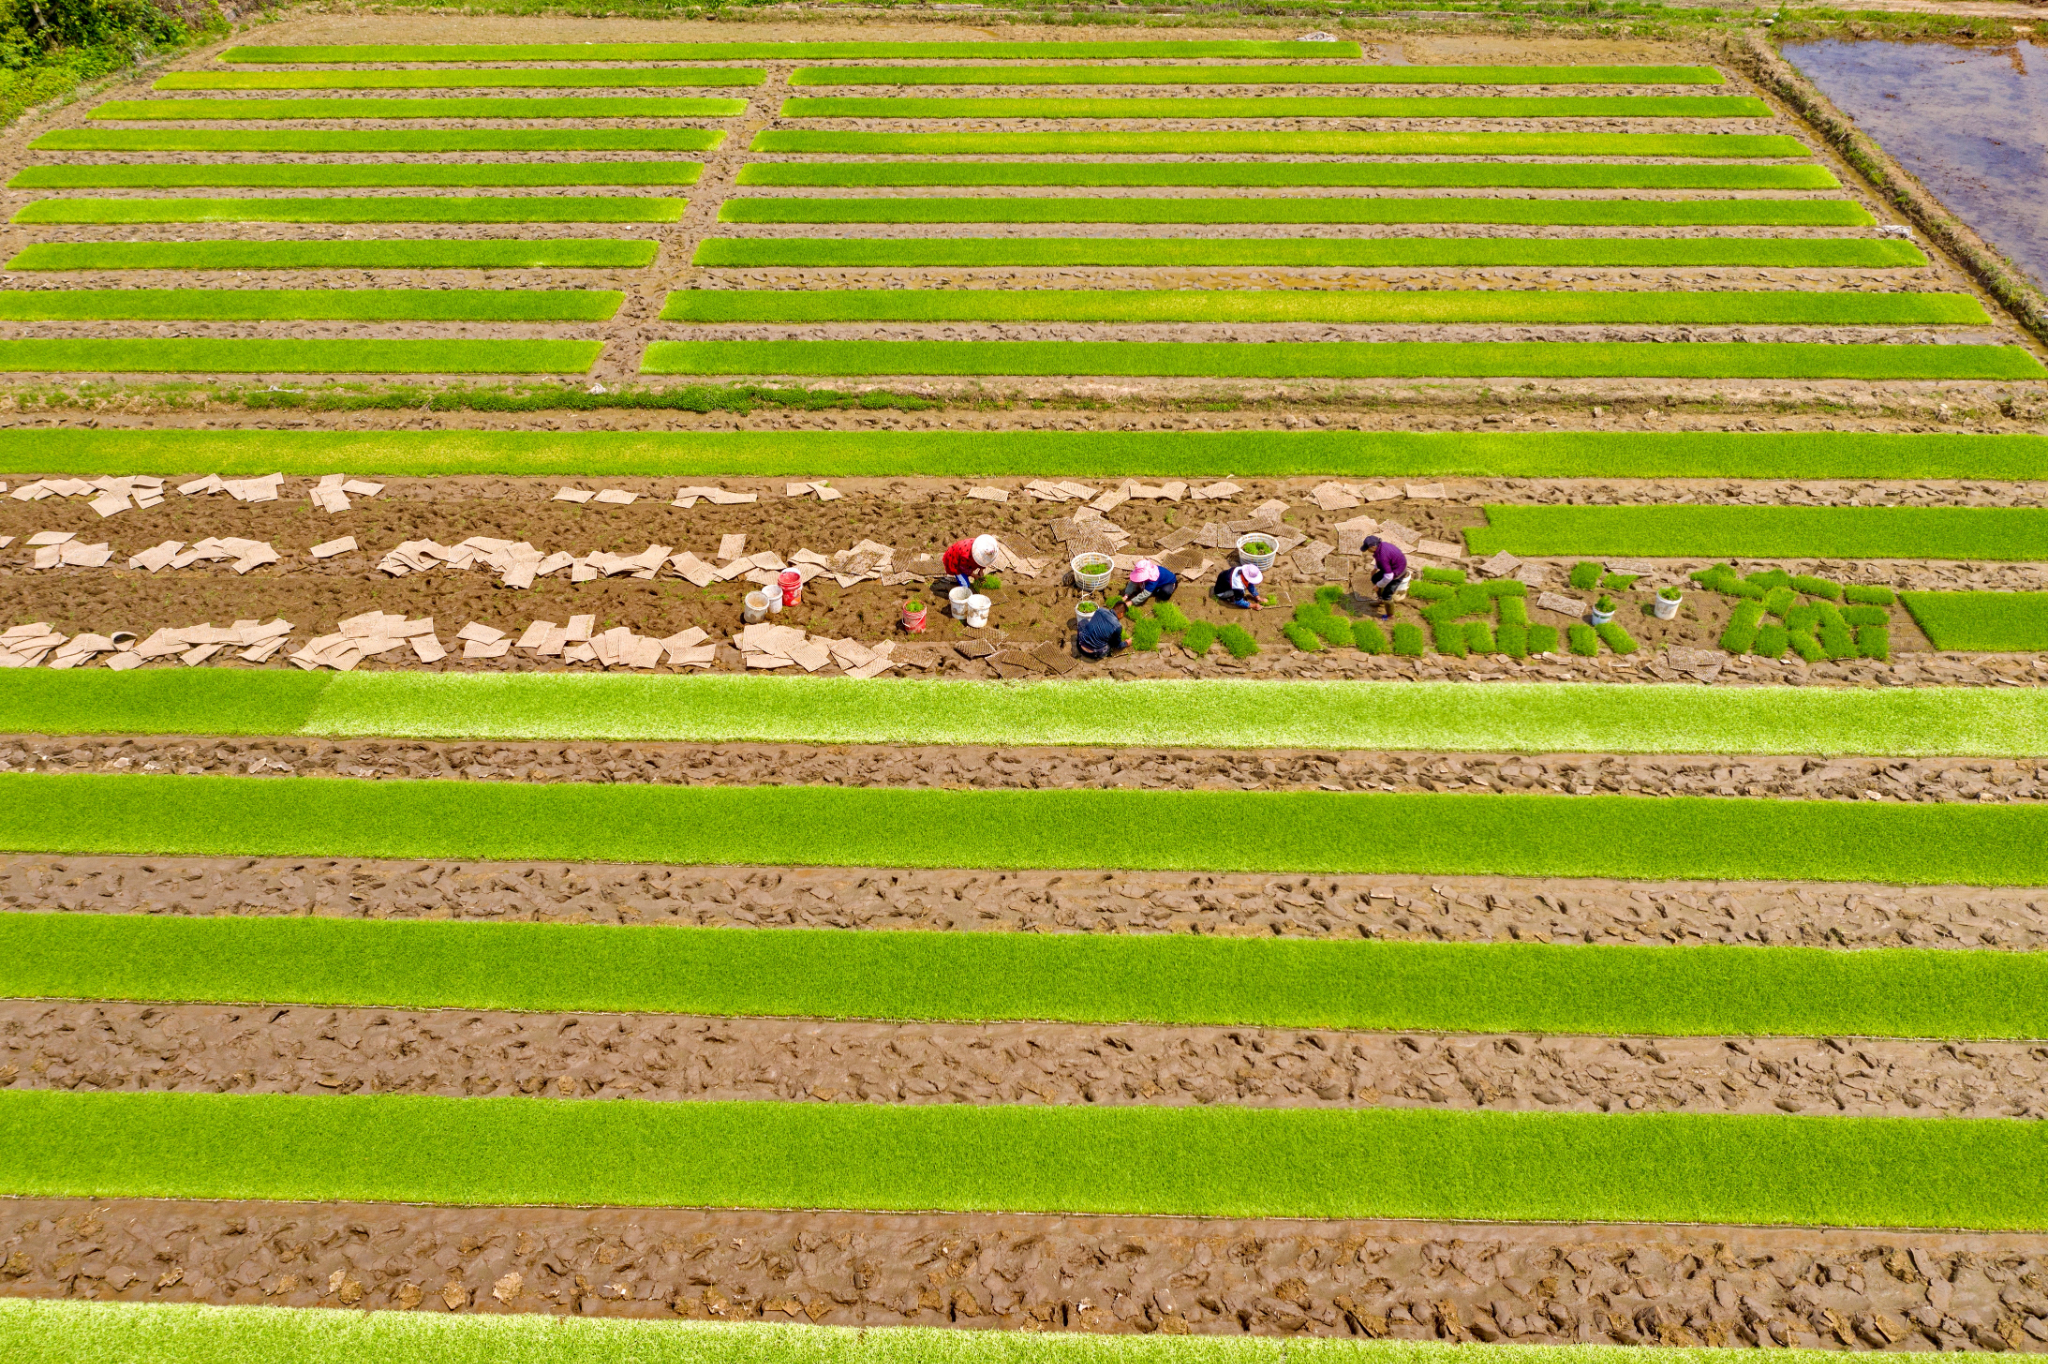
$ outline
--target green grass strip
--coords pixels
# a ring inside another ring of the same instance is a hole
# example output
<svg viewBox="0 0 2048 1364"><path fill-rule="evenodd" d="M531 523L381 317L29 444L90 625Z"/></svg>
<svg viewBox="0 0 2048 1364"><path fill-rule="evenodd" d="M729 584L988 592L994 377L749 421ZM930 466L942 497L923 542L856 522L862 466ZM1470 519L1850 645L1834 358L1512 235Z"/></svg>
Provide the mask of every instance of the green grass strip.
<svg viewBox="0 0 2048 1364"><path fill-rule="evenodd" d="M0 320L23 322L128 320L259 321L278 320L596 322L611 320L624 300L622 292L590 290L450 290L337 288L270 290L230 289L0 290Z"/></svg>
<svg viewBox="0 0 2048 1364"><path fill-rule="evenodd" d="M943 375L1296 378L1441 377L1567 377L1935 379L2037 379L2048 375L2038 359L2019 346L1825 344L1821 343L1625 343L1591 342L1442 343L1309 342L1305 343L720 341L650 343L645 352L641 372L655 374L836 376ZM1564 550L1515 548L1521 554L1582 553L1802 557L1848 552L1815 548L1798 554L1773 556L1736 548L1650 550L1631 543ZM1752 508L1659 508L1671 512L1752 510ZM1629 509L1564 508L1573 513ZM1892 557L1872 548L1860 557ZM1988 557L1961 552L1955 558Z"/></svg>
<svg viewBox="0 0 2048 1364"><path fill-rule="evenodd" d="M758 68L710 67L612 68L471 69L459 70L223 71L172 72L158 79L152 88L159 91L211 91L333 89L555 88L583 87L618 88L761 86L767 72Z"/></svg>
<svg viewBox="0 0 2048 1364"><path fill-rule="evenodd" d="M1013 321L1129 323L1160 322L1269 323L1453 323L1915 326L1990 324L1980 302L1964 294L1785 291L1731 293L1626 291L1501 290L1428 292L1283 290L941 290L749 290L691 289L670 292L660 319L685 322Z"/></svg>
<svg viewBox="0 0 2048 1364"><path fill-rule="evenodd" d="M1837 558L2048 561L2048 509L2033 507L1808 507L1707 505L1689 506L1554 506L1488 505L1488 525L1465 531L1471 553L1489 555L1503 549L1530 556L1801 559Z"/></svg>
<svg viewBox="0 0 2048 1364"><path fill-rule="evenodd" d="M2048 652L2048 592L1908 592L1900 594L1904 605L1938 651Z"/></svg>
<svg viewBox="0 0 2048 1364"><path fill-rule="evenodd" d="M236 46L222 51L221 62L256 64L545 62L900 59L939 57L1008 60L1054 57L1095 58L1202 58L1245 57L1296 58L1304 53L1298 42L1255 40L1145 40L1141 41L1017 42L771 42L585 43L577 44ZM1363 52L1356 42L1341 42L1315 49L1317 57L1359 57ZM1721 83L1717 73L1712 80L1686 80L1681 83ZM1709 68L1667 68L1675 71L1698 72Z"/></svg>
<svg viewBox="0 0 2048 1364"><path fill-rule="evenodd" d="M591 151L701 152L716 149L727 135L723 130L692 128L620 129L591 128L497 129L455 128L411 130L250 130L143 128L84 128L52 130L30 144L35 151L254 153L423 153Z"/></svg>
<svg viewBox="0 0 2048 1364"><path fill-rule="evenodd" d="M18 224L83 223L282 222L311 223L418 222L475 223L592 222L672 223L680 221L688 202L682 199L628 196L416 197L383 196L318 198L186 198L48 199L32 202L11 220Z"/></svg>
<svg viewBox="0 0 2048 1364"><path fill-rule="evenodd" d="M542 374L587 372L602 349L602 342L515 340L175 339L91 338L0 341L0 372L375 373L447 373Z"/></svg>
<svg viewBox="0 0 2048 1364"><path fill-rule="evenodd" d="M923 161L919 162L759 163L741 167L734 183L742 187L883 187L1058 186L1124 188L1183 186L1208 187L1426 187L1711 190L1820 190L1840 188L1829 170L1817 165L1734 165L1452 162L1408 163L1127 162L991 163Z"/></svg>
<svg viewBox="0 0 2048 1364"><path fill-rule="evenodd" d="M860 239L856 238L712 238L701 241L692 259L695 265L736 268L915 268L989 266L1101 266L1105 267L1280 266L1374 268L1583 267L1918 268L1927 260L1912 242L1874 238L1496 238L1261 239L1046 237Z"/></svg>
<svg viewBox="0 0 2048 1364"><path fill-rule="evenodd" d="M1203 934L1086 934L719 928L346 919L326 916L180 916L0 912L0 993L17 998L425 1009L674 1013L719 1016L941 1021L1005 1021L1653 1036L1856 1036L2027 1039L2048 1036L2048 954L1983 950L1445 943L1228 937Z"/></svg>
<svg viewBox="0 0 2048 1364"><path fill-rule="evenodd" d="M1598 133L1224 130L988 132L910 133L772 129L758 133L748 149L753 152L851 155L874 154L936 156L1286 154L1311 155L1677 157L1702 158L1804 158L1811 153L1796 137L1777 135L1646 133Z"/></svg>
<svg viewBox="0 0 2048 1364"><path fill-rule="evenodd" d="M886 119L967 118L1205 118L1250 119L1313 117L1445 118L1622 117L1768 118L1772 111L1759 98L1732 96L1652 96L1304 97L1283 96L1262 98L1006 98L796 97L785 100L779 115L784 118L863 118Z"/></svg>
<svg viewBox="0 0 2048 1364"><path fill-rule="evenodd" d="M1465 65L1339 66L1302 63L1276 66L1029 66L994 68L978 66L905 66L798 68L789 78L791 86L920 85L1160 85L1249 84L1330 85L1409 84L1450 85L1721 85L1726 79L1715 68L1700 66L1617 66Z"/></svg>
<svg viewBox="0 0 2048 1364"><path fill-rule="evenodd" d="M1788 199L1659 200L1633 199L1300 197L1130 198L1083 197L1031 198L982 196L962 198L897 197L816 199L769 197L726 199L718 216L721 223L1468 223L1653 227L1682 226L1871 226L1875 220L1863 207L1850 200Z"/></svg>
<svg viewBox="0 0 2048 1364"><path fill-rule="evenodd" d="M654 240L574 239L441 241L419 240L357 241L138 242L38 243L27 247L0 268L19 270L193 269L445 269L638 268L653 264L659 249Z"/></svg>
<svg viewBox="0 0 2048 1364"><path fill-rule="evenodd" d="M773 860L827 866L1098 868L1286 872L1603 876L1627 879L1772 879L1930 884L2048 885L2048 805L1882 804L1754 799L1095 790L971 791L801 787L686 787L433 781L255 780L243 777L0 774L0 849L37 853L596 861L716 865L747 855L762 828L803 829L803 839L773 845ZM1202 830L1202 835L1135 845L1103 841L1102 829L1137 826Z"/></svg>
<svg viewBox="0 0 2048 1364"><path fill-rule="evenodd" d="M70 671L18 670L0 673L0 733L288 734L313 736L552 741L584 740L836 744L1097 745L1499 752L1584 752L2028 757L2048 755L2048 689L1903 688L1880 691L1721 689L1652 685L1612 688L1509 683L1487 686L1269 681L1047 682L991 690L973 683L727 676L672 678L562 674L306 673L227 670Z"/></svg>
<svg viewBox="0 0 2048 1364"><path fill-rule="evenodd" d="M111 101L95 108L87 117L96 121L146 121L356 119L567 119L733 117L747 109L745 100L671 97L444 97L427 99L321 98L289 99L195 99Z"/></svg>
<svg viewBox="0 0 2048 1364"><path fill-rule="evenodd" d="M186 188L220 187L315 188L636 186L640 188L696 185L704 168L700 162L635 161L631 162L484 163L464 165L403 163L383 164L138 164L31 166L19 171L7 185L13 189Z"/></svg>
<svg viewBox="0 0 2048 1364"><path fill-rule="evenodd" d="M317 475L335 470L414 476L480 475L853 477L858 476L998 477L1346 477L1885 479L2048 480L2048 435L1971 433L1546 431L1517 433L1365 431L1096 432L800 431L343 431L144 428L112 430L68 428L0 429L0 472L85 475L217 471L226 476L273 472Z"/></svg>
<svg viewBox="0 0 2048 1364"><path fill-rule="evenodd" d="M415 1203L817 1208L1282 1217L1656 1222L2036 1229L2048 1221L2048 1124L2000 1119L1908 1119L1686 1114L1634 1115L1207 1107L701 1102L35 1091L0 1091L0 1189L15 1196L406 1201Z"/></svg>

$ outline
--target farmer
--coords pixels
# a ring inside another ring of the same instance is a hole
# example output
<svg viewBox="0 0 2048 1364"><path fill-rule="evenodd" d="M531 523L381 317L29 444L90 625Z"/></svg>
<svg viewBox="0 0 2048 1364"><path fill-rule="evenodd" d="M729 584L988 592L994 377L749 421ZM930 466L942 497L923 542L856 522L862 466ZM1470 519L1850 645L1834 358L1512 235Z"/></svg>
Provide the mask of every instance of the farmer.
<svg viewBox="0 0 2048 1364"><path fill-rule="evenodd" d="M1113 607L1099 607L1078 626L1077 647L1083 658L1106 659L1124 647L1126 642L1123 621L1124 605L1120 602Z"/></svg>
<svg viewBox="0 0 2048 1364"><path fill-rule="evenodd" d="M1381 618L1391 618L1393 602L1406 591L1410 576L1406 556L1399 547L1376 536L1367 536L1363 541L1363 550L1372 556L1371 583L1378 597Z"/></svg>
<svg viewBox="0 0 2048 1364"><path fill-rule="evenodd" d="M1226 568L1219 574L1211 594L1227 605L1238 608L1259 610L1264 608L1257 591L1263 580L1263 571L1256 566L1248 564L1232 568Z"/></svg>
<svg viewBox="0 0 2048 1364"><path fill-rule="evenodd" d="M1178 576L1163 565L1149 559L1137 559L1130 571L1129 582L1123 593L1124 604L1133 607L1140 606L1151 600L1169 601L1178 585Z"/></svg>
<svg viewBox="0 0 2048 1364"><path fill-rule="evenodd" d="M1000 547L995 537L986 534L968 539L964 538L955 542L943 552L943 573L954 580L954 586L973 588L995 564L1000 552Z"/></svg>

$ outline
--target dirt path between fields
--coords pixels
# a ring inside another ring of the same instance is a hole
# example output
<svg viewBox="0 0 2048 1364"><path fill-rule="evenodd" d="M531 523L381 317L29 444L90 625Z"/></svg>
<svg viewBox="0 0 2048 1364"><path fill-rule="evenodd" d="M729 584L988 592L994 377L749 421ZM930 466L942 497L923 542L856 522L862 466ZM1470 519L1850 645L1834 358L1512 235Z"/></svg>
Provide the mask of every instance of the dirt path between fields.
<svg viewBox="0 0 2048 1364"><path fill-rule="evenodd" d="M346 859L15 856L0 857L0 909L58 912L183 914L320 914L340 917L742 926L1165 933L1441 941L1786 944L1848 948L1899 946L2048 950L2048 893L2038 888L1911 887L1759 881L1631 883L1596 879L1077 872L540 864Z"/></svg>
<svg viewBox="0 0 2048 1364"><path fill-rule="evenodd" d="M2048 1117L2048 1047L2026 1042L1968 1043L1858 1039L1625 1038L1359 1033L1235 1027L1096 1026L1045 1023L927 1024L616 1014L555 1014L0 1000L0 1088L318 1094L402 1093L465 1097L513 1093L646 1100L768 1100L826 1102L1314 1107L1376 1106L1543 1111L1815 1112L1856 1116Z"/></svg>
<svg viewBox="0 0 2048 1364"><path fill-rule="evenodd" d="M0 735L0 771L123 772L471 780L532 783L579 782L705 786L816 785L901 788L1062 789L1066 788L1611 793L1930 802L2019 803L2048 799L2048 761L1969 758L1900 759L1787 757L1443 754L1418 752L876 745L453 742L371 739L108 737L58 738Z"/></svg>
<svg viewBox="0 0 2048 1364"><path fill-rule="evenodd" d="M1344 1336L1565 1343L2041 1350L2048 1324L2041 1240L2036 1235L1607 1225L1577 1226L1404 1222L1233 1221L1177 1218L520 1208L438 1208L368 1204L25 1199L0 1201L0 1295L608 1316L1129 1332Z"/></svg>

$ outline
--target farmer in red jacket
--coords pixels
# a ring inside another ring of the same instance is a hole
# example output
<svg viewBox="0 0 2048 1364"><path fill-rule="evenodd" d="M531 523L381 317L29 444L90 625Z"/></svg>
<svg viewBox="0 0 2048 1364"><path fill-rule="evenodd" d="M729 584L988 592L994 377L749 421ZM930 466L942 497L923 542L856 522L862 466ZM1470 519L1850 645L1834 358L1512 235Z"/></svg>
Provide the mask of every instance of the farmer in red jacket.
<svg viewBox="0 0 2048 1364"><path fill-rule="evenodd" d="M964 538L953 543L945 551L943 557L943 573L953 578L956 586L973 588L995 564L1001 550L995 537L985 534L969 539Z"/></svg>

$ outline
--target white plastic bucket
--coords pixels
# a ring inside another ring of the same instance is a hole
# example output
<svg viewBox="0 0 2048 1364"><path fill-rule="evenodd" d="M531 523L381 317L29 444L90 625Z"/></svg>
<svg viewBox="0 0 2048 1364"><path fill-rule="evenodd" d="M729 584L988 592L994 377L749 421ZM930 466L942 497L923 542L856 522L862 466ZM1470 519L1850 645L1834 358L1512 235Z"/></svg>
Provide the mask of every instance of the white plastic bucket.
<svg viewBox="0 0 2048 1364"><path fill-rule="evenodd" d="M1077 584L1084 591L1098 590L1105 586L1114 572L1114 566L1108 556L1089 554L1075 557L1071 562L1070 567ZM1084 571L1084 565L1091 565L1089 571Z"/></svg>
<svg viewBox="0 0 2048 1364"><path fill-rule="evenodd" d="M1653 613L1656 618L1662 620L1669 620L1675 618L1681 599L1673 598L1666 598L1660 595L1652 599L1652 605Z"/></svg>
<svg viewBox="0 0 2048 1364"><path fill-rule="evenodd" d="M981 628L987 625L992 604L990 598L981 594L973 594L966 600L964 617L966 625L972 628Z"/></svg>
<svg viewBox="0 0 2048 1364"><path fill-rule="evenodd" d="M1273 566L1277 551L1277 537L1271 534L1255 533L1240 538L1236 545L1239 562L1257 567L1263 570L1270 570ZM1265 544L1268 552L1261 554L1252 554L1246 549L1249 544Z"/></svg>
<svg viewBox="0 0 2048 1364"><path fill-rule="evenodd" d="M1596 626L1605 624L1613 621L1616 611L1602 611L1596 607L1590 611L1590 622Z"/></svg>
<svg viewBox="0 0 2048 1364"><path fill-rule="evenodd" d="M948 593L948 613L956 618L964 618L967 613L969 601L975 596L969 587L955 586Z"/></svg>
<svg viewBox="0 0 2048 1364"><path fill-rule="evenodd" d="M755 591L747 594L743 601L743 620L747 623L755 623L761 621L770 610L770 606L767 593L763 591Z"/></svg>

